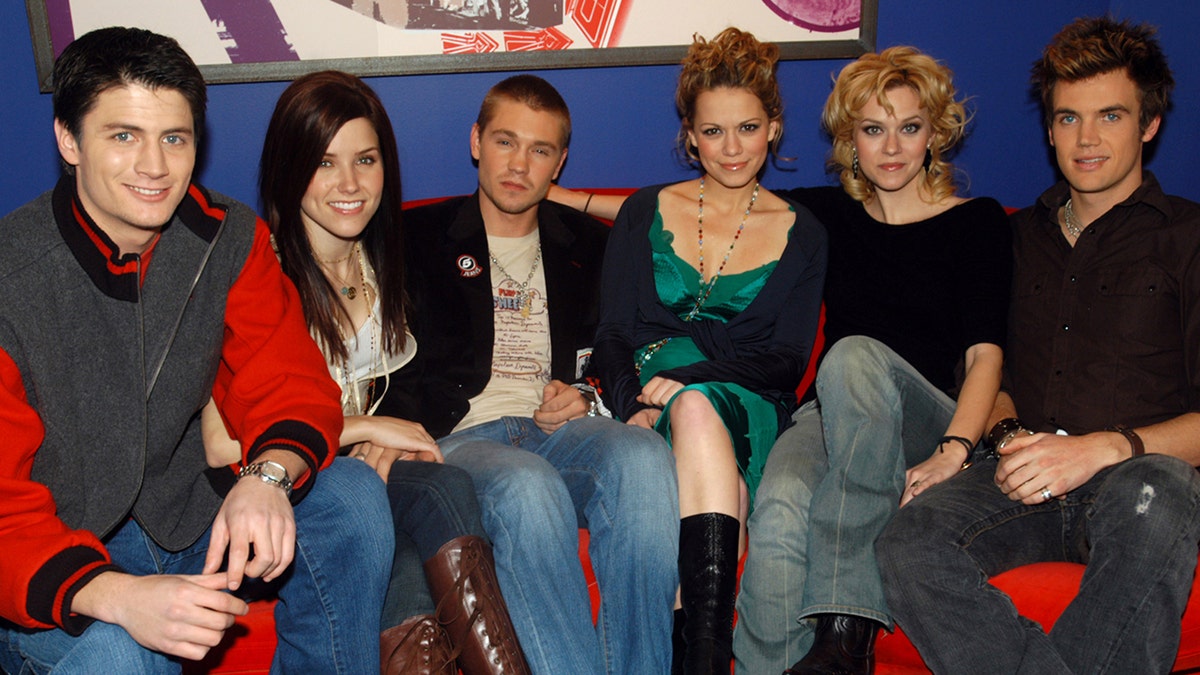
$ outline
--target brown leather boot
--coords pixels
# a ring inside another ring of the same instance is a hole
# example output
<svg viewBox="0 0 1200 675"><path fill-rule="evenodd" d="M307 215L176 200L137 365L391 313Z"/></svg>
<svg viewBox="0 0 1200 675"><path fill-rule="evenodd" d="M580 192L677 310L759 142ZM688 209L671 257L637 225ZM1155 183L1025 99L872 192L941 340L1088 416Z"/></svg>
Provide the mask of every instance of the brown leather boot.
<svg viewBox="0 0 1200 675"><path fill-rule="evenodd" d="M444 629L432 615L419 615L407 619L399 625L384 630L380 635L381 675L458 675L449 637Z"/></svg>
<svg viewBox="0 0 1200 675"><path fill-rule="evenodd" d="M494 561L490 545L480 537L470 535L453 539L442 546L436 554L424 563L426 578L437 604L437 618L447 629L453 645L459 650L458 663L465 675L530 675L531 671L522 652L495 574Z"/></svg>

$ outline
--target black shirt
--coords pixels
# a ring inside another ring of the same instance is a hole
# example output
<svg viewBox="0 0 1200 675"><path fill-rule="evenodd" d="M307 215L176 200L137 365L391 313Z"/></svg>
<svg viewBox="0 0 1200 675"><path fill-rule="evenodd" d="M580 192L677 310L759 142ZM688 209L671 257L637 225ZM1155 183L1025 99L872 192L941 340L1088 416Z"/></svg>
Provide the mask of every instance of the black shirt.
<svg viewBox="0 0 1200 675"><path fill-rule="evenodd" d="M1013 215L1015 271L1005 382L1023 422L1031 429L1049 431L1061 428L1072 434L1088 433L1117 424L1140 426L1161 422L1200 408L1200 205L1181 198L1166 196L1150 173L1132 195L1088 226L1072 249L1057 224L1057 212L1069 196L1068 186L1061 182L1042 195L1036 204Z"/></svg>
<svg viewBox="0 0 1200 675"><path fill-rule="evenodd" d="M951 393L960 383L955 370L970 345L989 342L1004 348L1011 265L1010 228L1003 208L992 198L979 198L967 201L926 220L898 226L877 221L839 187L793 189L785 195L810 209L828 229L829 255L824 297L826 310L825 349L843 337L861 335L876 339L895 351L937 388Z"/></svg>

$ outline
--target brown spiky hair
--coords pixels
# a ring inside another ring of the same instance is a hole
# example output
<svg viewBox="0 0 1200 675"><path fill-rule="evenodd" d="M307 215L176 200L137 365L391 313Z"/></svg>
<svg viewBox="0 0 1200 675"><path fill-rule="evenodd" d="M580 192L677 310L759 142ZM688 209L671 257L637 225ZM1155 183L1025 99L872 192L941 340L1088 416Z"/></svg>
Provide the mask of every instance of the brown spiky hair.
<svg viewBox="0 0 1200 675"><path fill-rule="evenodd" d="M1050 126L1053 116L1053 93L1057 82L1075 82L1122 69L1137 86L1140 104L1139 127L1143 132L1154 119L1163 115L1169 107L1174 80L1166 58L1155 36L1156 29L1148 24L1134 24L1105 17L1077 19L1063 28L1050 42L1032 68L1031 80L1041 99L1045 125Z"/></svg>

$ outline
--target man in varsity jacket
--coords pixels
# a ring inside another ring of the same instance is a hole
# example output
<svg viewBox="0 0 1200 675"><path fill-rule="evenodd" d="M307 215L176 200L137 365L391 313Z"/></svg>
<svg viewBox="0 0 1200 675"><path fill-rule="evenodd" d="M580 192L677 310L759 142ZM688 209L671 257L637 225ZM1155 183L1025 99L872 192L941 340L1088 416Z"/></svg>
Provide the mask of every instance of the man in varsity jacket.
<svg viewBox="0 0 1200 675"><path fill-rule="evenodd" d="M178 670L178 659L202 658L247 607L234 593L252 579L277 583L281 604L277 666L291 672L368 672L378 667L378 623L392 547L385 489L364 463L333 459L342 422L336 387L304 323L297 293L278 267L263 223L246 207L191 183L207 100L200 72L175 41L140 29L106 28L84 35L66 48L54 67L54 132L66 172L55 188L0 221L0 670L151 672ZM242 467L206 468L198 413L212 395L244 454ZM353 562L353 575L339 568Z"/></svg>

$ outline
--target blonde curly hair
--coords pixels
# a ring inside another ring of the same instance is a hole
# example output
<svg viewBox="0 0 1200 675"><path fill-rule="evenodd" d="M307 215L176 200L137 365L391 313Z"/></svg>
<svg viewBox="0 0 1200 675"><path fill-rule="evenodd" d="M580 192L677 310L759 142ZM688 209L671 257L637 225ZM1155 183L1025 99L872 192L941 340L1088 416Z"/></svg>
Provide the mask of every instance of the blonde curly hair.
<svg viewBox="0 0 1200 675"><path fill-rule="evenodd" d="M783 105L776 76L779 49L774 43L758 41L751 33L732 27L724 30L709 42L697 34L683 61L675 98L677 111L681 119L681 128L677 137L677 150L692 163L700 161L695 148L689 142L687 136L692 127L697 99L702 92L724 87L744 89L754 94L761 102L770 122L776 122L777 132L770 145L771 154L777 157L783 131L782 121Z"/></svg>
<svg viewBox="0 0 1200 675"><path fill-rule="evenodd" d="M931 126L929 167L923 179L925 191L932 203L955 194L954 168L945 158L963 138L968 118L963 100L958 99L950 69L914 47L894 46L877 53L867 53L841 70L822 112L822 127L831 136L833 145L828 165L830 171L838 172L845 191L856 200L867 203L874 196L875 188L861 173L855 176L853 135L857 124L862 118L861 109L872 99L890 113L894 110L887 97L887 92L897 87L908 86L916 93L922 109L928 114Z"/></svg>

